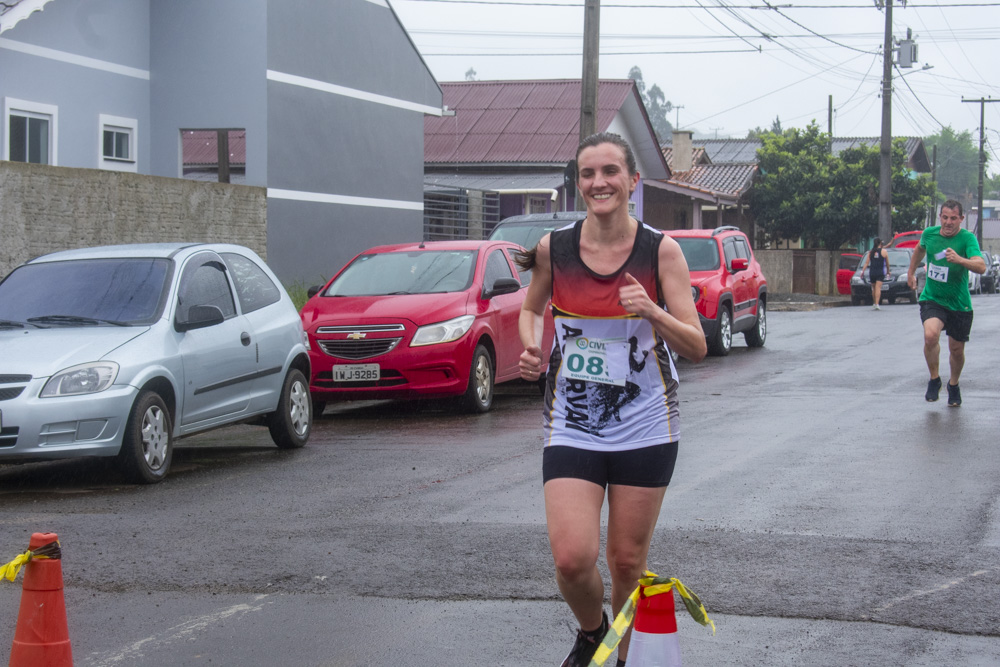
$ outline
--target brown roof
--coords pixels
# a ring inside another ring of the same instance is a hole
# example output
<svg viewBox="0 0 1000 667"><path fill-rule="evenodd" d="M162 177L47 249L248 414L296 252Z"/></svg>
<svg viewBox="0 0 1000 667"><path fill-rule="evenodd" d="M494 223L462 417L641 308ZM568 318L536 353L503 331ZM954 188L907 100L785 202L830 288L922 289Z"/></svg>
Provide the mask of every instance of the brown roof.
<svg viewBox="0 0 1000 667"><path fill-rule="evenodd" d="M452 116L424 116L425 164L530 164L563 165L574 158L579 139L581 80L538 80L534 81L486 81L441 83L444 105L456 114ZM606 131L629 96L634 94L634 80L600 80L598 91L597 131Z"/></svg>
<svg viewBox="0 0 1000 667"><path fill-rule="evenodd" d="M216 130L183 130L182 134L183 154L183 165L188 166L215 166L218 162L218 136ZM246 130L230 130L229 135L230 165L246 165Z"/></svg>
<svg viewBox="0 0 1000 667"><path fill-rule="evenodd" d="M691 165L707 164L713 163L706 150L702 147L693 147L692 152ZM672 145L666 145L661 149L665 159L672 170L674 169Z"/></svg>
<svg viewBox="0 0 1000 667"><path fill-rule="evenodd" d="M676 184L715 194L719 194L737 197L747 190L752 182L757 166L749 164L726 163L728 164L700 164L685 172L673 172L669 183Z"/></svg>

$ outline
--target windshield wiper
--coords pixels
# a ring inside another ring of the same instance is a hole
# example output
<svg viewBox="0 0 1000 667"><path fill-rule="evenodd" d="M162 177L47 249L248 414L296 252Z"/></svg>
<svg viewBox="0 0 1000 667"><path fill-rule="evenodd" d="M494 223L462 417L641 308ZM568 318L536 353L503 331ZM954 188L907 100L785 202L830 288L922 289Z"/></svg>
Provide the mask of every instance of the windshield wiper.
<svg viewBox="0 0 1000 667"><path fill-rule="evenodd" d="M67 315L48 315L28 318L28 323L61 324L76 325L74 324L89 325L109 324L117 326L130 326L125 322L106 319Z"/></svg>
<svg viewBox="0 0 1000 667"><path fill-rule="evenodd" d="M0 327L24 328L25 324L21 322L17 321L10 320L0 319Z"/></svg>

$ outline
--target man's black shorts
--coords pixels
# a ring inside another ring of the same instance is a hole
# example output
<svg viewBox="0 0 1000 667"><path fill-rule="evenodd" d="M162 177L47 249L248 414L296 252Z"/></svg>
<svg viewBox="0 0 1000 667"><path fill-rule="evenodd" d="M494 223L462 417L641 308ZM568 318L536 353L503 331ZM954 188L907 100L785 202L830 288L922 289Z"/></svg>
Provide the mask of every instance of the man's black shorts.
<svg viewBox="0 0 1000 667"><path fill-rule="evenodd" d="M946 308L933 301L919 301L922 323L930 318L936 318L944 322L944 329L948 336L958 342L968 342L974 315L972 311L954 311Z"/></svg>
<svg viewBox="0 0 1000 667"><path fill-rule="evenodd" d="M610 484L654 488L668 486L674 469L678 450L678 442L673 442L617 452L592 451L568 446L546 446L543 451L543 482L556 478L574 478L587 480L606 488Z"/></svg>

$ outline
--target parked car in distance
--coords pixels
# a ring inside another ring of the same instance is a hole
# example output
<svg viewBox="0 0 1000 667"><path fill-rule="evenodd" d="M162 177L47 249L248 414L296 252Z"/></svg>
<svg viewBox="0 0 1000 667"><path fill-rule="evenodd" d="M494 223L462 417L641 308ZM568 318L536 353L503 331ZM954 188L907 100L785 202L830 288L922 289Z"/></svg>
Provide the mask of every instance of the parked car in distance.
<svg viewBox="0 0 1000 667"><path fill-rule="evenodd" d="M500 222L494 227L489 236L489 240L501 240L515 243L527 249L532 249L545 234L570 224L586 217L586 211L565 211L556 212L518 215L506 218Z"/></svg>
<svg viewBox="0 0 1000 667"><path fill-rule="evenodd" d="M889 280L883 281L880 296L890 304L894 304L897 299L906 298L912 303L916 303L923 289L926 279L926 264L922 261L915 272L916 286L915 291L909 288L907 280L907 274L913 250L912 248L887 248L889 263ZM872 305L873 298L869 278L869 268L861 264L856 270L851 282L851 300L853 305L859 305L863 304Z"/></svg>
<svg viewBox="0 0 1000 667"><path fill-rule="evenodd" d="M539 240L547 234L586 217L586 211L567 211L565 212L556 212L518 215L506 218L495 226L489 236L489 240L499 240L511 242L530 250L536 246ZM520 277L522 284L527 285L530 280L530 271L520 271Z"/></svg>
<svg viewBox="0 0 1000 667"><path fill-rule="evenodd" d="M983 294L982 279L982 275L969 270L968 275L968 285L970 294Z"/></svg>
<svg viewBox="0 0 1000 667"><path fill-rule="evenodd" d="M887 248L912 248L918 245L923 230L914 230L912 231L902 232L895 234L887 246Z"/></svg>
<svg viewBox="0 0 1000 667"><path fill-rule="evenodd" d="M502 241L435 241L374 247L357 255L323 287L310 289L311 295L300 314L311 343L312 376L310 381L315 412L320 413L327 402L366 399L403 399L454 397L470 412L487 412L492 406L495 384L519 378L518 360L523 350L518 332L518 319L527 288L521 284L512 257L522 246ZM547 347L543 345L546 363L551 347L551 330Z"/></svg>
<svg viewBox="0 0 1000 667"><path fill-rule="evenodd" d="M851 280L859 264L862 260L862 255L855 253L842 253L840 257L836 277L838 293L842 295L851 295Z"/></svg>
<svg viewBox="0 0 1000 667"><path fill-rule="evenodd" d="M982 254L986 263L987 270L981 277L981 284L984 292L994 294L1000 292L1000 257L987 251L983 251Z"/></svg>
<svg viewBox="0 0 1000 667"><path fill-rule="evenodd" d="M765 343L766 329L767 282L751 248L749 238L735 226L723 226L715 229L670 230L665 233L678 242L687 262L691 277L692 293L702 326L707 338L709 354L720 356L727 355L731 348L733 334L743 332L748 347L762 347Z"/></svg>
<svg viewBox="0 0 1000 667"><path fill-rule="evenodd" d="M162 480L171 466L174 439L228 424L252 420L268 426L273 441L280 448L302 448L310 436L309 357L301 322L287 293L263 261L253 251L238 245L166 243L102 247L63 251L36 258L13 270L0 285L0 463L85 456L113 457L131 481L150 484Z"/></svg>

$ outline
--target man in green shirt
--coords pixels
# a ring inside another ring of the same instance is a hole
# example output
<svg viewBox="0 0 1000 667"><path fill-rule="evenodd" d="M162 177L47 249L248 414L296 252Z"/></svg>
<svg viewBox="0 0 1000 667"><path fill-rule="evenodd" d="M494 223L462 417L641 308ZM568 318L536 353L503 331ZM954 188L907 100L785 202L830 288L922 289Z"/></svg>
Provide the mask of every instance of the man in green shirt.
<svg viewBox="0 0 1000 667"><path fill-rule="evenodd" d="M931 376L925 396L928 402L937 401L942 383L939 374L940 338L942 331L946 331L949 338L950 380L948 384L948 406L955 407L961 406L961 396L958 383L965 362L964 347L969 338L973 317L972 306L968 285L968 271L983 274L987 269L974 233L962 228L964 217L962 205L953 199L942 204L939 226L929 227L922 232L919 244L914 249L908 271L908 282L910 289L916 289L915 271L923 259L927 258L925 287L919 297L920 312L924 330L924 355Z"/></svg>

